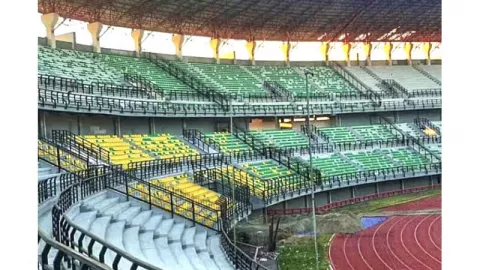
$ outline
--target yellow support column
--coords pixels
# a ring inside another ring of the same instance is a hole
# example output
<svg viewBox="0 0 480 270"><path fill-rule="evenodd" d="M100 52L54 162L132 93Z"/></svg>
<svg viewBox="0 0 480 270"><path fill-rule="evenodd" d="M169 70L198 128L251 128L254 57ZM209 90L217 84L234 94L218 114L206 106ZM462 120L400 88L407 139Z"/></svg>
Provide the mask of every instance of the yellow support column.
<svg viewBox="0 0 480 270"><path fill-rule="evenodd" d="M54 13L50 13L46 14L43 14L41 17L42 22L44 25L46 29L46 36L48 45L53 48L56 48L56 42L55 38L54 29L58 21L58 14Z"/></svg>
<svg viewBox="0 0 480 270"><path fill-rule="evenodd" d="M253 65L255 65L255 57L256 41L254 40L250 40L252 41L247 41L246 46L248 52L250 63Z"/></svg>
<svg viewBox="0 0 480 270"><path fill-rule="evenodd" d="M213 58L215 59L216 63L218 63L220 62L219 55L219 51L221 40L222 39L216 38L212 38L210 41L210 45L213 51Z"/></svg>
<svg viewBox="0 0 480 270"><path fill-rule="evenodd" d="M324 59L325 59L326 65L328 65L329 59L328 52L329 54L330 44L327 42L322 42L320 48L321 53Z"/></svg>
<svg viewBox="0 0 480 270"><path fill-rule="evenodd" d="M175 46L176 50L176 55L178 59L182 59L183 58L182 47L183 49L184 39L184 35L178 34L173 34L172 37L172 41Z"/></svg>
<svg viewBox="0 0 480 270"><path fill-rule="evenodd" d="M422 47L424 52L426 61L426 65L431 65L431 54L432 44L429 42L425 42L427 43L423 43Z"/></svg>
<svg viewBox="0 0 480 270"><path fill-rule="evenodd" d="M346 61L346 66L351 66L350 59L351 44L348 42L344 42L342 45L342 50L344 55L345 63Z"/></svg>
<svg viewBox="0 0 480 270"><path fill-rule="evenodd" d="M391 55L392 53L393 47L391 42L385 42L384 46L384 50L386 58L387 64L388 66L392 66L392 59Z"/></svg>
<svg viewBox="0 0 480 270"><path fill-rule="evenodd" d="M95 22L93 23L89 23L87 27L92 37L92 43L93 51L97 53L99 53L101 52L100 41L100 33L103 27L103 24L99 22Z"/></svg>
<svg viewBox="0 0 480 270"><path fill-rule="evenodd" d="M365 62L366 60L366 66L370 66L372 65L371 58L372 45L371 42L368 42L364 43L363 47L366 57Z"/></svg>
<svg viewBox="0 0 480 270"><path fill-rule="evenodd" d="M408 65L412 65L412 52L413 46L411 42L406 42L404 45L404 49L406 56L407 63Z"/></svg>
<svg viewBox="0 0 480 270"><path fill-rule="evenodd" d="M136 55L139 58L142 51L141 44L144 32L144 30L138 29L132 29L131 35L133 39L135 45L135 49Z"/></svg>
<svg viewBox="0 0 480 270"><path fill-rule="evenodd" d="M284 58L284 61L287 66L290 66L290 58L289 60L290 55L291 45L289 41L285 42L283 42L281 47Z"/></svg>

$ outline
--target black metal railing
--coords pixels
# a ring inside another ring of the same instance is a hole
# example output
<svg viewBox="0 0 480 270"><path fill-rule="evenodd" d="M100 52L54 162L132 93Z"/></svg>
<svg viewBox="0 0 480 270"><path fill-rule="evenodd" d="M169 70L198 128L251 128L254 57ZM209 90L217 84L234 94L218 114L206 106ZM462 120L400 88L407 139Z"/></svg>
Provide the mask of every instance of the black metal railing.
<svg viewBox="0 0 480 270"><path fill-rule="evenodd" d="M182 132L184 138L203 151L207 153L210 153L210 149L213 149L219 152L220 150L220 146L212 139L208 137L203 133L198 130L194 129L183 129Z"/></svg>
<svg viewBox="0 0 480 270"><path fill-rule="evenodd" d="M263 87L269 91L275 96L279 98L283 101L294 101L294 97L292 93L279 83L276 81L265 81L264 80Z"/></svg>
<svg viewBox="0 0 480 270"><path fill-rule="evenodd" d="M167 102L160 100L137 100L124 98L90 95L51 90L44 88L38 88L38 105L40 109L54 110L74 112L126 115L147 116L178 117L230 117L230 110L225 110L219 105L212 103L195 103ZM413 100L407 103L403 100L391 101L382 101L381 106L373 106L372 102L364 103L360 103L356 102L335 104L331 103L315 103L310 105L310 114L328 115L345 113L374 112L408 110L441 108L442 103L440 98L436 99L427 99ZM263 104L234 104L232 107L234 117L245 116L303 116L307 115L307 108L305 104L277 104L275 102Z"/></svg>
<svg viewBox="0 0 480 270"><path fill-rule="evenodd" d="M99 165L95 160L89 158L88 154L81 153L79 149L67 149L57 144L53 140L46 138L38 138L38 158L44 161L57 167L59 171L64 170L71 172L85 169L92 165Z"/></svg>
<svg viewBox="0 0 480 270"><path fill-rule="evenodd" d="M38 266L38 270L56 270L71 269L94 270L111 270L112 268L94 259L88 257L81 253L76 251L70 247L56 241L52 239L39 229L38 231L38 245L42 242L44 243L39 255ZM51 263L48 259L53 256L53 260Z"/></svg>
<svg viewBox="0 0 480 270"><path fill-rule="evenodd" d="M437 136L441 136L441 132L440 128L433 124L429 119L425 118L415 118L414 120L414 124L421 129L424 129L425 127L429 127L427 128L434 130ZM435 137L434 135L433 137Z"/></svg>
<svg viewBox="0 0 480 270"><path fill-rule="evenodd" d="M54 176L38 181L38 186L37 190L38 194L38 203L40 204L47 200L56 196L58 191L59 191L59 176Z"/></svg>
<svg viewBox="0 0 480 270"><path fill-rule="evenodd" d="M231 164L231 156L223 153L211 153L213 154L195 155L163 159L159 159L148 161L134 162L128 164L128 170L130 174L132 174L141 179L148 179L155 176L183 172L189 170L193 170L216 166L220 166L224 164Z"/></svg>
<svg viewBox="0 0 480 270"><path fill-rule="evenodd" d="M441 86L442 84L442 82L435 77L433 76L428 72L422 68L421 67L420 65L412 65L413 69L414 68L421 73L436 83Z"/></svg>
<svg viewBox="0 0 480 270"><path fill-rule="evenodd" d="M441 97L442 95L442 89L440 88L432 88L428 89L415 89L410 91L410 96L411 98L418 97Z"/></svg>
<svg viewBox="0 0 480 270"><path fill-rule="evenodd" d="M374 91L368 86L365 84L353 74L342 66L335 62L333 62L332 66L334 70L348 82L357 89L366 97L372 101L376 106L379 106L381 102L381 98L379 94Z"/></svg>
<svg viewBox="0 0 480 270"><path fill-rule="evenodd" d="M74 153L77 153L84 160L89 160L94 159L96 164L101 164L100 160L107 163L110 163L110 152L95 144L90 142L82 137L75 134L67 130L52 130L52 137L51 141L62 148Z"/></svg>
<svg viewBox="0 0 480 270"><path fill-rule="evenodd" d="M188 86L208 98L222 107L222 109L227 110L227 106L230 99L222 93L211 88L207 86L202 82L198 79L189 73L178 67L171 61L163 59L156 54L154 54L147 52L142 53L142 57L145 58L169 74L181 81Z"/></svg>

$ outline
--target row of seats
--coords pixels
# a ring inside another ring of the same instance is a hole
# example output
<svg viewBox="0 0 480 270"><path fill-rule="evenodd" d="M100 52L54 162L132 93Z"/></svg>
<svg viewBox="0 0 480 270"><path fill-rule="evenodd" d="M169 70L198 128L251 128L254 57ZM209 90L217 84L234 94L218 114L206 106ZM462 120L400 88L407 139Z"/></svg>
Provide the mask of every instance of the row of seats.
<svg viewBox="0 0 480 270"><path fill-rule="evenodd" d="M409 166L424 165L430 163L430 161L419 153L411 148L402 148L398 149L381 149L382 153L392 159L398 163L402 166Z"/></svg>
<svg viewBox="0 0 480 270"><path fill-rule="evenodd" d="M88 166L86 162L72 155L61 150L57 151L57 148L51 145L40 140L38 140L38 155L39 157L47 160L51 163L62 168L67 171L72 172L86 170ZM59 163L60 158L60 165Z"/></svg>
<svg viewBox="0 0 480 270"><path fill-rule="evenodd" d="M357 167L353 163L348 161L343 158L338 154L332 154L334 155L324 156L312 158L312 164L314 168L320 169L324 176L341 175L343 174L354 173L358 171Z"/></svg>
<svg viewBox="0 0 480 270"><path fill-rule="evenodd" d="M73 79L82 80L86 83L93 83L100 82L110 84L121 85L125 84L123 78L122 70L119 70L112 68L105 64L101 57L96 54L71 50L53 49L49 47L39 46L38 49L38 73L43 74Z"/></svg>
<svg viewBox="0 0 480 270"><path fill-rule="evenodd" d="M202 82L215 88L221 91L239 95L250 94L265 94L266 92L262 85L262 81L260 81L249 73L244 70L241 66L237 65L214 64L202 63L176 63L178 65L196 75Z"/></svg>
<svg viewBox="0 0 480 270"><path fill-rule="evenodd" d="M191 182L186 175L179 175L150 181L153 185L158 186L186 197L199 204L192 205L192 203L177 196L171 197L168 192L153 187L149 190L148 186L142 183L138 183L132 187L130 187L130 192L136 196L140 196L146 201L151 200L153 204L162 208L168 211L172 211L177 214L184 217L195 220L197 222L212 227L218 222L218 218L220 215L220 207L216 202L220 199L220 195L206 188L200 186ZM150 191L151 198L148 197ZM173 210L171 203L173 200Z"/></svg>
<svg viewBox="0 0 480 270"><path fill-rule="evenodd" d="M264 192L269 192L264 189L263 179L259 178L260 177L255 177L243 170L232 166L228 166L223 168L216 168L215 170L218 176L217 181L227 181L232 180L242 185L249 187L251 193L256 196L262 197Z"/></svg>
<svg viewBox="0 0 480 270"><path fill-rule="evenodd" d="M235 136L228 132L214 132L216 133L209 134L205 134L206 136L207 137L214 141L215 143L219 145L220 151L226 153L232 153L241 151L245 151L252 150L250 146L239 139Z"/></svg>
<svg viewBox="0 0 480 270"><path fill-rule="evenodd" d="M171 134L165 133L166 134L142 135L124 135L123 138L137 146L146 152L151 153L157 158L163 159L174 158L179 158L187 156L197 155L201 154L197 150L191 147Z"/></svg>
<svg viewBox="0 0 480 270"><path fill-rule="evenodd" d="M409 91L420 89L437 89L441 87L429 78L411 66L372 66L367 68L369 69L382 79L392 79L396 81L405 88Z"/></svg>
<svg viewBox="0 0 480 270"><path fill-rule="evenodd" d="M308 146L308 138L294 130L264 130L262 131L249 131L254 137L264 143L268 147L282 148L291 147L297 147Z"/></svg>
<svg viewBox="0 0 480 270"><path fill-rule="evenodd" d="M311 78L312 86L312 92L315 92L315 88L320 88L321 91L332 93L355 92L358 90L355 87L346 81L343 77L330 67L324 66L317 66L315 67L310 67L307 69L316 75ZM306 69L307 68L303 68L302 71Z"/></svg>
<svg viewBox="0 0 480 270"><path fill-rule="evenodd" d="M374 141L381 140L394 139L397 137L385 127L382 125L367 125L363 126L341 127L326 128L322 128L317 130L321 133L329 138L329 142L333 143L337 143L357 141L374 140Z"/></svg>
<svg viewBox="0 0 480 270"><path fill-rule="evenodd" d="M253 175L262 179L266 180L275 178L280 177L289 176L295 174L294 172L290 170L286 167L272 160L266 160L258 162L248 163L242 165L242 168L249 172Z"/></svg>
<svg viewBox="0 0 480 270"><path fill-rule="evenodd" d="M114 135L87 135L82 138L110 152L110 160L112 164L117 165L121 165L125 168L127 168L129 163L137 162L154 160L155 158L150 155L134 145L129 143L121 138Z"/></svg>

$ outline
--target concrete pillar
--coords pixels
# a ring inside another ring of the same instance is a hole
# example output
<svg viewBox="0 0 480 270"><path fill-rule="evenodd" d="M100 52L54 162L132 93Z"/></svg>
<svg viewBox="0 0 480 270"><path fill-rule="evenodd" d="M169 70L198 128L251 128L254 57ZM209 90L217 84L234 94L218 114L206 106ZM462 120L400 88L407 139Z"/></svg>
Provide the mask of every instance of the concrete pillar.
<svg viewBox="0 0 480 270"><path fill-rule="evenodd" d="M99 22L95 22L93 23L89 23L87 27L92 37L92 43L93 51L97 53L99 53L101 52L100 41L100 33L103 27L103 24Z"/></svg>
<svg viewBox="0 0 480 270"><path fill-rule="evenodd" d="M149 119L148 117L149 125L149 134L152 135L156 133L155 126L155 118L151 117Z"/></svg>
<svg viewBox="0 0 480 270"><path fill-rule="evenodd" d="M342 50L344 55L345 63L346 61L346 66L351 66L350 59L351 44L348 42L344 42L342 45Z"/></svg>
<svg viewBox="0 0 480 270"><path fill-rule="evenodd" d="M322 42L320 48L321 53L322 55L325 60L326 64L328 65L329 60L328 53L330 48L330 44L326 42Z"/></svg>
<svg viewBox="0 0 480 270"><path fill-rule="evenodd" d="M371 66L372 65L371 58L372 44L370 42L366 42L363 47L366 57L365 61L366 61L365 65L367 66Z"/></svg>
<svg viewBox="0 0 480 270"><path fill-rule="evenodd" d="M46 31L46 36L48 44L51 48L56 48L56 42L55 38L54 29L58 21L59 16L55 13L47 13L49 14L44 14L41 16L41 20L45 27Z"/></svg>
<svg viewBox="0 0 480 270"><path fill-rule="evenodd" d="M284 58L284 61L287 66L290 66L290 58L289 60L290 55L291 45L289 41L285 42L283 42L281 47Z"/></svg>
<svg viewBox="0 0 480 270"><path fill-rule="evenodd" d="M431 65L431 54L432 44L429 42L425 42L427 43L423 43L422 48L424 52L426 61L426 65Z"/></svg>
<svg viewBox="0 0 480 270"><path fill-rule="evenodd" d="M256 41L254 40L250 41L247 41L246 48L248 52L250 63L253 65L255 65L255 59Z"/></svg>
<svg viewBox="0 0 480 270"><path fill-rule="evenodd" d="M355 198L356 196L355 187L351 187L351 198Z"/></svg>
<svg viewBox="0 0 480 270"><path fill-rule="evenodd" d="M327 204L333 203L332 202L331 191L327 191Z"/></svg>
<svg viewBox="0 0 480 270"><path fill-rule="evenodd" d="M403 179L401 179L400 182L400 186L401 190L404 190L405 188L405 184Z"/></svg>
<svg viewBox="0 0 480 270"><path fill-rule="evenodd" d="M412 52L413 46L411 42L406 42L404 45L404 49L406 56L407 63L408 65L412 65Z"/></svg>
<svg viewBox="0 0 480 270"><path fill-rule="evenodd" d="M143 38L144 32L144 30L138 29L132 29L131 35L133 39L135 46L136 57L140 57L142 51L141 44Z"/></svg>
<svg viewBox="0 0 480 270"><path fill-rule="evenodd" d="M79 116L77 116L77 133L78 135L82 135L83 121L83 116L82 118L79 114Z"/></svg>
<svg viewBox="0 0 480 270"><path fill-rule="evenodd" d="M46 118L46 113L47 112L43 111L41 113L39 112L40 121L39 122L39 132L42 138L47 138Z"/></svg>
<svg viewBox="0 0 480 270"><path fill-rule="evenodd" d="M176 55L178 59L182 59L183 58L182 47L183 49L184 39L184 35L178 34L173 34L172 37L172 41L175 46L176 50Z"/></svg>
<svg viewBox="0 0 480 270"><path fill-rule="evenodd" d="M120 136L122 135L121 132L121 123L120 123L121 121L120 116L117 116L113 118L114 131L114 135Z"/></svg>
<svg viewBox="0 0 480 270"><path fill-rule="evenodd" d="M384 46L384 50L386 58L387 64L388 66L392 66L392 59L391 55L392 53L393 47L391 42L385 42Z"/></svg>
<svg viewBox="0 0 480 270"><path fill-rule="evenodd" d="M375 193L378 194L379 192L379 184L377 183L375 183Z"/></svg>
<svg viewBox="0 0 480 270"><path fill-rule="evenodd" d="M213 53L213 57L216 61L216 63L218 63L220 62L219 55L219 49L220 47L221 39L217 38L212 38L210 41L210 45L212 49Z"/></svg>

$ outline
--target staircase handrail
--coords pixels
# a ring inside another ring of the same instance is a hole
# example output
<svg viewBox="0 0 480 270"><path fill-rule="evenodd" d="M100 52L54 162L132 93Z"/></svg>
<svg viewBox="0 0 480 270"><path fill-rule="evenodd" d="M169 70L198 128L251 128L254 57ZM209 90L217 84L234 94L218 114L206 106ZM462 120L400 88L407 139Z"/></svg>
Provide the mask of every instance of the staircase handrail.
<svg viewBox="0 0 480 270"><path fill-rule="evenodd" d="M430 96L442 96L442 89L440 88L427 88L425 89L414 89L410 91L411 97L415 97Z"/></svg>
<svg viewBox="0 0 480 270"><path fill-rule="evenodd" d="M101 160L107 163L110 163L110 152L107 150L97 145L92 143L81 137L73 133L68 130L52 130L52 142L60 146L65 149L72 151L78 150L80 153L84 152L88 159L90 157L94 158L97 162Z"/></svg>
<svg viewBox="0 0 480 270"><path fill-rule="evenodd" d="M264 81L263 84L264 88L268 90L276 96L280 98L285 101L294 101L294 97L293 93L286 89L286 88L276 81L268 80L270 81Z"/></svg>
<svg viewBox="0 0 480 270"><path fill-rule="evenodd" d="M38 241L42 240L46 243L39 257L39 262L42 266L41 269L62 269L61 264L66 260L70 263L77 265L81 269L91 269L108 270L112 270L112 268L83 254L82 252L79 252L59 242L52 239L39 229L38 232ZM58 250L51 267L49 264L49 254L52 249Z"/></svg>
<svg viewBox="0 0 480 270"><path fill-rule="evenodd" d="M441 135L441 130L428 119L426 118L415 118L414 121L415 125L419 127L420 128L422 128L422 125L424 125L431 129L435 131L437 135Z"/></svg>
<svg viewBox="0 0 480 270"><path fill-rule="evenodd" d="M133 73L124 73L124 80L130 82L138 83L142 86L139 87L145 88L146 91L151 95L156 97L157 93L161 95L163 97L165 94L165 90L159 86L151 82L151 81L139 74Z"/></svg>
<svg viewBox="0 0 480 270"><path fill-rule="evenodd" d="M434 157L440 162L442 161L441 157L436 154L426 147L425 147L423 143L421 143L419 139L414 137L411 135L406 133L402 130L397 127L396 126L391 120L381 115L376 115L379 117L380 121L381 124L383 121L393 128L394 129L398 131L404 135L404 138L408 139L412 141L420 148Z"/></svg>
<svg viewBox="0 0 480 270"><path fill-rule="evenodd" d="M196 129L183 129L182 131L183 137L187 139L187 140L200 148L202 149L200 150L206 151L205 149L205 145L214 149L218 151L220 151L220 145L212 139L208 137L203 133L200 131ZM203 144L198 144L198 142L200 142ZM207 149L208 151L207 152L209 153L209 149Z"/></svg>
<svg viewBox="0 0 480 270"><path fill-rule="evenodd" d="M379 94L374 91L373 91L371 87L368 86L352 73L341 65L336 62L333 62L332 65L333 69L338 73L356 88L365 96L369 98L374 104L379 105L381 102L381 98Z"/></svg>
<svg viewBox="0 0 480 270"><path fill-rule="evenodd" d="M227 110L229 102L231 99L226 95L209 87L202 82L197 78L191 74L178 67L171 61L162 58L157 54L153 54L149 52L142 53L142 57L145 58L169 74L181 81L188 86L202 94L208 98L212 101L218 104L225 110Z"/></svg>
<svg viewBox="0 0 480 270"><path fill-rule="evenodd" d="M412 65L412 67L430 79L436 83L441 86L442 84L442 82L427 71L420 67L420 65Z"/></svg>

